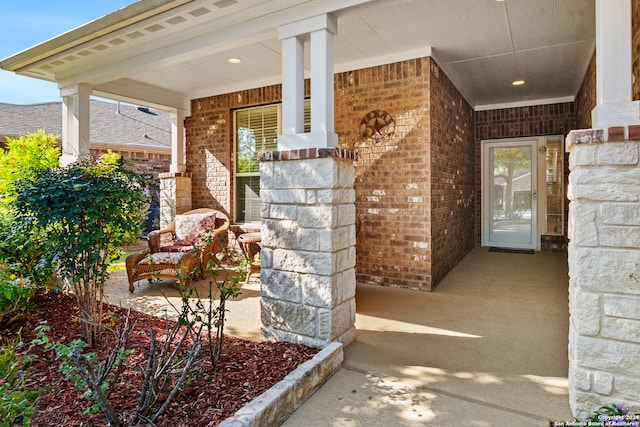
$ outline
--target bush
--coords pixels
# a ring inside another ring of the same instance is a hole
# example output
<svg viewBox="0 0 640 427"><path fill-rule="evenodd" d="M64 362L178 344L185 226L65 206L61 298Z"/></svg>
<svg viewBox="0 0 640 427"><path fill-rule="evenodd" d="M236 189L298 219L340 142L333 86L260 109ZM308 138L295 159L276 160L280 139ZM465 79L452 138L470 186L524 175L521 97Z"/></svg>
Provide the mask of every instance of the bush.
<svg viewBox="0 0 640 427"><path fill-rule="evenodd" d="M49 265L41 262L44 253L48 252L46 236L39 230L31 230L23 228L15 219L15 213L11 206L17 197L15 184L18 180L31 178L40 170L53 168L58 165L59 150L56 145L56 138L53 134L46 135L44 130L17 138L7 138L7 148L0 151L0 261L11 264L14 268L20 271L32 283L37 286L43 286L50 280L54 273L53 268Z"/></svg>
<svg viewBox="0 0 640 427"><path fill-rule="evenodd" d="M148 203L143 191L144 185L143 179L125 167L119 157L112 153L108 153L96 162L77 162L66 167L39 171L32 177L16 182L17 195L14 205L18 214L17 220L24 228L44 232L51 243L49 250L43 256L44 263L54 265L65 285L73 288L80 310L80 319L84 340L91 345L99 342L102 316L103 285L109 275L108 266L120 256L118 247L124 239L139 233L146 214Z"/></svg>
<svg viewBox="0 0 640 427"><path fill-rule="evenodd" d="M0 214L0 261L11 265L14 272L18 271L35 286L41 288L48 284L52 279L55 273L53 266L43 257L49 250L49 242L46 235L43 230L25 227L5 211L5 215Z"/></svg>
<svg viewBox="0 0 640 427"><path fill-rule="evenodd" d="M51 134L45 134L44 129L39 131L16 138L6 138L6 150L0 150L0 206L7 207L15 198L15 182L20 179L33 177L36 172L43 169L49 169L57 166L60 151L56 144L56 137Z"/></svg>

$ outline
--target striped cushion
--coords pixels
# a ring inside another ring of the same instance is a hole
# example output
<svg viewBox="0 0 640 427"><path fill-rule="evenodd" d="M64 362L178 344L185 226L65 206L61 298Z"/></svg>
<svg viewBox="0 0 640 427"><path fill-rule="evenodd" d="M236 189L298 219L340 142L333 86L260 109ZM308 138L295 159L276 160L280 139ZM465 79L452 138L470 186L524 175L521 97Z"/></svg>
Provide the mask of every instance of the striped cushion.
<svg viewBox="0 0 640 427"><path fill-rule="evenodd" d="M161 264L172 265L177 265L181 260L184 256L191 256L184 252L159 252L157 253L149 254L138 263L141 265Z"/></svg>

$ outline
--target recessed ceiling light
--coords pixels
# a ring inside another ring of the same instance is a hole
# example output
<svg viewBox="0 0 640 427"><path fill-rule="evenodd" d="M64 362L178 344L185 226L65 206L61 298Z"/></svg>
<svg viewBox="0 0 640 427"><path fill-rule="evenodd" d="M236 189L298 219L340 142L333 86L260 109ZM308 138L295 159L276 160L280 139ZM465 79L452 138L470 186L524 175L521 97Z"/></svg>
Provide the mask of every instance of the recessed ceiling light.
<svg viewBox="0 0 640 427"><path fill-rule="evenodd" d="M242 62L243 61L239 58L238 58L233 57L228 59L228 62L234 64L238 64Z"/></svg>
<svg viewBox="0 0 640 427"><path fill-rule="evenodd" d="M516 80L512 82L513 87L514 86L518 86L526 84L525 83L525 81L523 80Z"/></svg>

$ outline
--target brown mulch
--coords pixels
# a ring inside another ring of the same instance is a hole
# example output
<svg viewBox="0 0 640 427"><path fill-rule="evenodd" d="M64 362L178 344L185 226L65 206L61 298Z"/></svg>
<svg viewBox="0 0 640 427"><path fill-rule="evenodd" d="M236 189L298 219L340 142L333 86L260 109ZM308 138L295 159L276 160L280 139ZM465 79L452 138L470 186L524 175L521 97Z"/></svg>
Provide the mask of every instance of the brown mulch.
<svg viewBox="0 0 640 427"><path fill-rule="evenodd" d="M155 425L160 426L215 426L282 379L301 364L313 357L318 351L304 346L285 343L252 342L224 335L222 356L215 369L211 367L205 345L196 366L197 371L193 373ZM36 346L28 352L37 357L29 369L27 388L40 389L42 393L37 403L36 414L32 419L32 426L86 426L99 427L108 425L103 414L83 415L84 411L92 402L82 398L83 390L74 390L74 386L58 369L60 363L52 350L46 350L41 346ZM15 337L19 330L26 348L35 336L34 328L45 319L52 330L48 334L51 341L69 342L74 339L81 338L80 327L76 317L78 311L74 297L50 293L35 296L33 307L12 324L0 326L0 342ZM128 419L135 410L142 381L141 368L145 365L149 344L149 329L155 328L158 339L164 335L165 323L163 319L132 311L132 317L136 322L131 337L131 347L137 351L128 358L118 381L109 387L109 400L123 419ZM106 305L105 321L117 321L125 316L126 310ZM96 353L100 358L110 347L106 343L86 350Z"/></svg>

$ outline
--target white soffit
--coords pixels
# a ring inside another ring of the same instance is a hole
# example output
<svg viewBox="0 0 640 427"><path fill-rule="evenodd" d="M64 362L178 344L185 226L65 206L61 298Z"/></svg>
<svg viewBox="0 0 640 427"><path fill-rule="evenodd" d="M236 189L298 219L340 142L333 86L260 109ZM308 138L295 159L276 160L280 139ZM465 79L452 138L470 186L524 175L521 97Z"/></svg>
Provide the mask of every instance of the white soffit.
<svg viewBox="0 0 640 427"><path fill-rule="evenodd" d="M60 82L63 86L85 81L97 88L115 90L119 82L129 89L137 83L157 92L167 91L166 97L190 99L277 83L281 80L281 43L277 38L278 26L333 11L338 21L334 55L336 72L383 64L433 54L436 61L473 107L481 109L489 105L504 105L523 102L533 104L543 99L572 99L577 92L595 48L595 0L409 0L142 0L112 15L123 17L133 10L153 9L158 13L137 21L129 15L130 25L120 26L108 15L113 32L101 33L83 44L49 56L43 55L41 46L14 56L0 63L6 69L18 63L27 64L29 55L33 54L31 63L18 70L22 74ZM94 22L74 31L88 37L86 28L98 25ZM240 57L243 63L234 65L227 62L228 57ZM515 88L510 83L518 78L526 81L525 85ZM73 31L64 35L66 42Z"/></svg>

